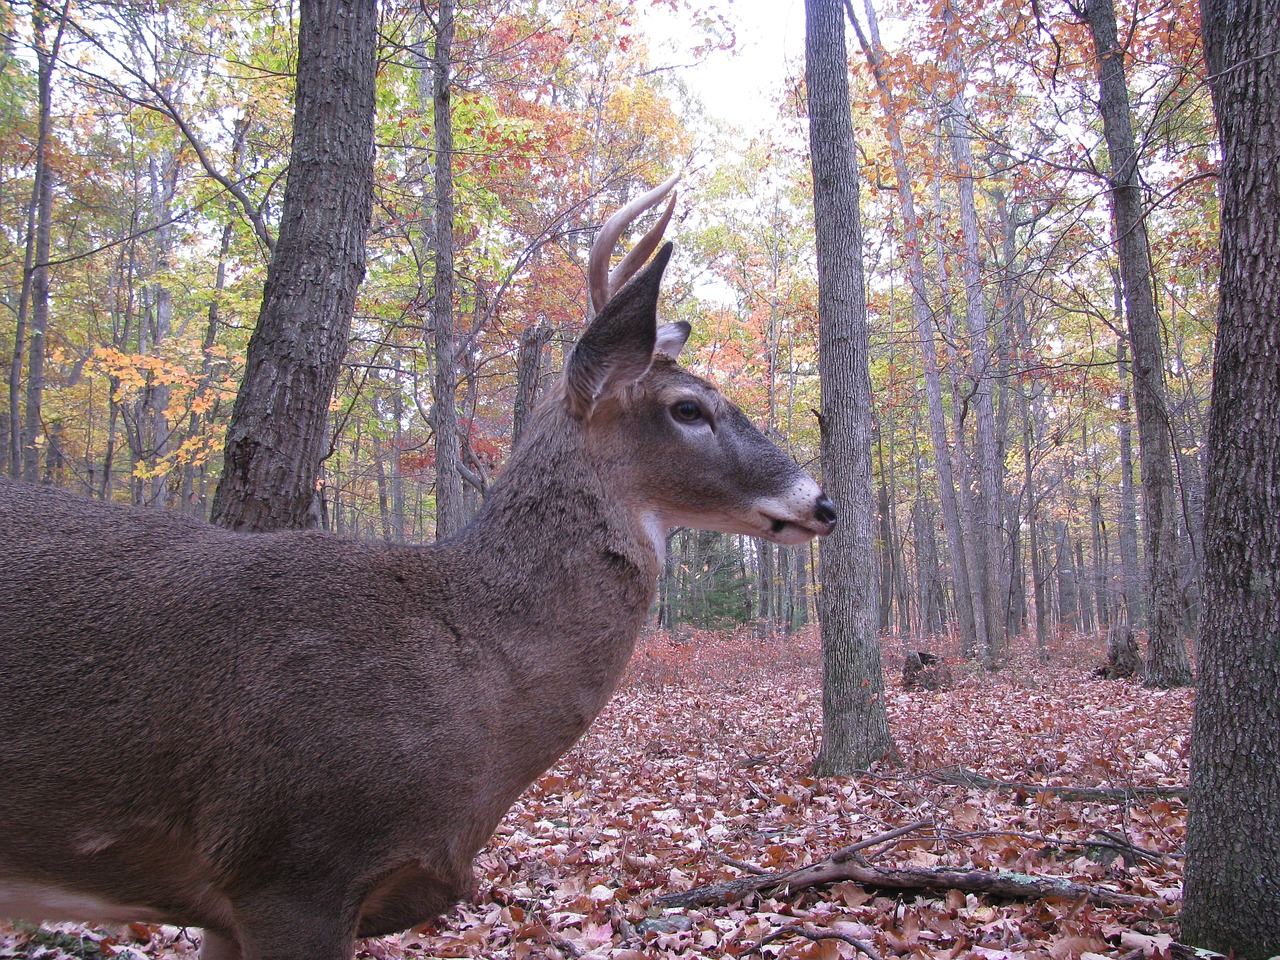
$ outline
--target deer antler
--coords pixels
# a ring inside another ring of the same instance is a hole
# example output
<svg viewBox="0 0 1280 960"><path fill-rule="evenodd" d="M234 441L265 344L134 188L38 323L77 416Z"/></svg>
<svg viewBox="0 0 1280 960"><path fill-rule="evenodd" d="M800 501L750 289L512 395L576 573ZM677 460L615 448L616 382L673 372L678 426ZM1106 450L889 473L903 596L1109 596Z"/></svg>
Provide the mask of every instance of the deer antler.
<svg viewBox="0 0 1280 960"><path fill-rule="evenodd" d="M599 312L617 290L647 261L660 242L673 212L676 196L673 194L661 218L628 253L613 271L609 272L609 263L613 250L622 234L639 215L657 205L674 187L679 178L678 174L619 209L603 226L591 249L588 268L588 287L593 312Z"/></svg>

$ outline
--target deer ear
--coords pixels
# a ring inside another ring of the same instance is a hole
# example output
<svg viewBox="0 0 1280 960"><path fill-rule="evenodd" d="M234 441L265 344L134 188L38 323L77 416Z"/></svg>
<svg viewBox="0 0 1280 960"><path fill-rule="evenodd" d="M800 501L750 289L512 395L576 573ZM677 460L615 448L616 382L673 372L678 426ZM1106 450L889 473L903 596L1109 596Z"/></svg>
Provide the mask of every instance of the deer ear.
<svg viewBox="0 0 1280 960"><path fill-rule="evenodd" d="M691 325L683 321L664 324L658 328L654 353L664 355L673 360L678 360L680 353L691 333Z"/></svg>
<svg viewBox="0 0 1280 960"><path fill-rule="evenodd" d="M611 298L593 319L573 350L566 364L564 378L569 412L578 419L586 419L598 399L614 393L640 378L650 367L658 341L657 308L661 278L672 251L672 244L666 243L652 260Z"/></svg>

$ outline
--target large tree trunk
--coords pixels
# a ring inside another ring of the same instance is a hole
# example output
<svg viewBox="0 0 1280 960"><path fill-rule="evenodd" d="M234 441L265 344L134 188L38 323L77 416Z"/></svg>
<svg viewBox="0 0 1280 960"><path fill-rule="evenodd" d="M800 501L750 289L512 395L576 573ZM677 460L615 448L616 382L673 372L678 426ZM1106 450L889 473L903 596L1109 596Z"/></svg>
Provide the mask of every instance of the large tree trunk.
<svg viewBox="0 0 1280 960"><path fill-rule="evenodd" d="M1178 551L1177 536L1178 509L1173 469L1160 328L1154 300L1147 236L1123 56L1118 40L1113 0L1086 0L1082 13L1089 26L1097 56L1103 129L1111 160L1110 191L1131 350L1140 447L1140 460L1147 525L1148 603L1149 650L1146 683L1154 687L1185 686L1193 679L1179 627Z"/></svg>
<svg viewBox="0 0 1280 960"><path fill-rule="evenodd" d="M453 308L454 280L453 234L454 220L452 168L453 146L451 106L452 46L455 22L454 0L440 0L432 59L434 146L434 236L435 258L434 291L431 313L434 335L435 370L432 414L436 459L436 539L442 540L454 535L465 526L467 515L462 485L461 448L457 410L457 386L458 380Z"/></svg>
<svg viewBox="0 0 1280 960"><path fill-rule="evenodd" d="M214 497L213 521L229 528L261 530L305 527L312 513L321 463L327 453L325 429L329 401L347 348L356 295L365 272L365 242L372 211L373 139L378 11L373 0L302 0L299 9L298 72L291 158L278 237L268 271L258 322L249 345L245 374L228 431L224 472Z"/></svg>
<svg viewBox="0 0 1280 960"><path fill-rule="evenodd" d="M1192 741L1186 876L1181 940L1249 960L1280 954L1280 697L1280 369L1280 59L1280 3L1202 0L1202 23L1209 76L1222 144L1220 305L1210 417L1204 551L1204 581L1199 674Z"/></svg>
<svg viewBox="0 0 1280 960"><path fill-rule="evenodd" d="M824 484L841 511L841 523L820 549L823 588L820 597L824 670L822 745L813 767L818 775L847 774L895 752L886 718L876 618L874 555L874 519L871 460L872 420L869 367L869 333L866 312L854 139L851 118L841 0L806 0L806 61L819 294L819 368L821 388L821 454Z"/></svg>

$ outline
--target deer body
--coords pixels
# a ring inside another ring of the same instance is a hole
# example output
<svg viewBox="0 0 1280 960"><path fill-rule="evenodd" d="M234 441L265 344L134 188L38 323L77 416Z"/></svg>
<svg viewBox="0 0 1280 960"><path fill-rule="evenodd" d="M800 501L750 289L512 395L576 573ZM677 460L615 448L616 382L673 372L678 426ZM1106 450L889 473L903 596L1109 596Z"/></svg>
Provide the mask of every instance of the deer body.
<svg viewBox="0 0 1280 960"><path fill-rule="evenodd" d="M321 533L240 535L158 512L118 509L6 482L0 525L0 583L7 626L0 696L9 720L0 719L0 914L55 918L73 888L88 891L91 918L155 920L226 929L235 911L224 890L293 874L290 885L323 883L334 914L362 908L359 931L367 935L397 931L443 911L468 890L471 859L521 790L568 749L602 707L622 671L652 595L653 561L635 540L603 523L586 495L575 525L526 494L518 523L557 534L508 539L499 555L483 549L489 515L451 545L417 549L341 540ZM31 596L6 575L33 563L45 572ZM86 756L84 711L102 733ZM130 583L121 578L120 558L137 560Z"/></svg>
<svg viewBox="0 0 1280 960"><path fill-rule="evenodd" d="M585 732L621 677L654 592L666 529L684 523L801 542L834 527L835 515L819 488L710 386L673 362L688 327L656 327L656 296L669 246L598 313L474 523L452 542L419 548L353 541L321 533L235 534L175 515L109 506L14 483L0 482L0 915L30 919L150 920L205 927L204 960L349 960L355 938L403 930L445 911L471 888L471 861L515 798Z"/></svg>

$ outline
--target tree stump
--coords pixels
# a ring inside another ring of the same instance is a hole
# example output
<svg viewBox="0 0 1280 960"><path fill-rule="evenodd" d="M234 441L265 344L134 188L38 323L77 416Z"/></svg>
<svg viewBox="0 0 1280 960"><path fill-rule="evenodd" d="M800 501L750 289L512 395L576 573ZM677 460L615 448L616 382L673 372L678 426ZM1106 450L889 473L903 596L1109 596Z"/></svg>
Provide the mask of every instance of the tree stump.
<svg viewBox="0 0 1280 960"><path fill-rule="evenodd" d="M916 651L908 654L903 669L903 681L904 689L909 690L921 689L933 691L951 688L954 684L953 676L949 667L941 656L924 651Z"/></svg>
<svg viewBox="0 0 1280 960"><path fill-rule="evenodd" d="M1105 679L1129 679L1141 674L1142 664L1137 643L1130 625L1125 622L1115 622L1108 631L1107 663L1098 669L1097 675Z"/></svg>

